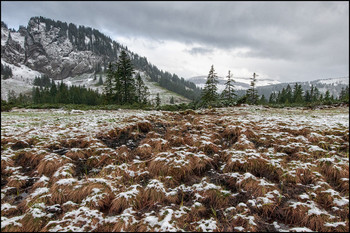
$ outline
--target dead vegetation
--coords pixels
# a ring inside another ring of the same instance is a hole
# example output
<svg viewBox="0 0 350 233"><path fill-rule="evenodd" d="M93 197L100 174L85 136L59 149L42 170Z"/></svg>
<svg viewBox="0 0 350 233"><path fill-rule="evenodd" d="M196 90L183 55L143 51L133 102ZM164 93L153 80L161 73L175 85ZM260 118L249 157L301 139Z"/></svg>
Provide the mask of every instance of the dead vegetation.
<svg viewBox="0 0 350 233"><path fill-rule="evenodd" d="M339 121L335 116L328 118L331 110L318 114L329 122L321 127L312 116L306 122L305 111L288 109L295 119L289 121L291 114L286 117L272 109L259 110L248 107L234 108L188 111L178 113L162 112L151 113L142 117L131 115L121 119L112 114L107 122L120 122L104 130L98 127L109 125L101 119L89 130L83 129L84 121L76 123L82 131L62 133L54 122L48 137L19 134L18 138L8 133L1 140L1 177L2 231L197 231L288 231L307 230L332 232L349 230L349 138L348 123ZM44 134L48 128L33 130Z"/></svg>

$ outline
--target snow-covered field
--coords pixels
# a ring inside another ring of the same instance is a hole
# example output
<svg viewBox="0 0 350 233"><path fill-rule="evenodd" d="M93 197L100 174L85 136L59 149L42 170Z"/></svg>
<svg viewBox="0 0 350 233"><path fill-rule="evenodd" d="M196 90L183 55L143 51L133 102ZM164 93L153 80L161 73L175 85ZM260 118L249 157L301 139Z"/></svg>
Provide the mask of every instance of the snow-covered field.
<svg viewBox="0 0 350 233"><path fill-rule="evenodd" d="M1 115L1 231L226 231L349 231L349 109L345 107L312 110L298 109L274 109L252 106L177 112L125 110L115 111L101 111L30 110L16 109Z"/></svg>

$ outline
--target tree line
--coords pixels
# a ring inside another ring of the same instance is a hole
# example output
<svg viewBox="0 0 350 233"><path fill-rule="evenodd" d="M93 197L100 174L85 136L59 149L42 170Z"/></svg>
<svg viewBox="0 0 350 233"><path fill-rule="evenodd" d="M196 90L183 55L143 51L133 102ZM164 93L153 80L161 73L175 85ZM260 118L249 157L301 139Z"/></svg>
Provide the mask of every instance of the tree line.
<svg viewBox="0 0 350 233"><path fill-rule="evenodd" d="M349 85L341 90L340 96L336 98L327 90L324 95L314 86L312 84L310 90L304 91L300 84L296 83L293 88L288 84L287 87L278 92L272 92L268 99L263 95L259 96L256 88L256 84L258 75L254 72L251 79L250 87L242 97L238 97L234 89L234 84L235 82L230 71L228 71L227 80L224 91L219 95L217 92L218 77L215 72L213 64L207 77L205 86L202 92L199 105L206 107L207 106L231 106L237 104L243 104L243 103L255 105L255 104L286 105L305 105L313 103L330 104L337 102L344 102L349 103Z"/></svg>
<svg viewBox="0 0 350 233"><path fill-rule="evenodd" d="M45 23L45 30L49 31L54 27L60 29L59 33L59 37L67 37L72 44L80 51L88 50L102 56L102 63L97 63L94 68L96 73L102 72L106 72L109 63L117 60L121 52L119 51L128 51L128 48L114 41L109 37L95 29L89 28L91 27L77 26L71 23L67 24L66 22L56 21L41 16L39 17L34 17L31 19L38 23ZM149 76L152 81L159 83L160 86L183 96L191 100L199 99L201 89L197 88L195 84L168 72L159 69L155 66L149 63L145 57L142 57L135 53L130 52L130 59L133 66L136 69L145 71Z"/></svg>
<svg viewBox="0 0 350 233"><path fill-rule="evenodd" d="M1 75L3 75L3 78L4 80L12 77L13 76L12 69L7 65L3 65L1 62Z"/></svg>

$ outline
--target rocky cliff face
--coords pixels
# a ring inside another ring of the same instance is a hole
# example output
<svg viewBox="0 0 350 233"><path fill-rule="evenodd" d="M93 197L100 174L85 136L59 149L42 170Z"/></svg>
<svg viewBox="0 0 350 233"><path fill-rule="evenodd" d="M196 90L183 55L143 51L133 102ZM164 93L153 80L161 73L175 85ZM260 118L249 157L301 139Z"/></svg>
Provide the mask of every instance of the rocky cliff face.
<svg viewBox="0 0 350 233"><path fill-rule="evenodd" d="M35 18L32 18L29 22L27 28L22 27L17 31L12 31L7 28L5 24L1 24L1 49L2 59L6 62L17 66L24 65L32 69L48 75L54 79L64 79L70 76L74 76L86 73L91 73L96 64L102 62L103 57L95 54L91 51L78 51L76 47L72 44L68 38L68 33L64 34L60 33L60 28L52 27L48 30L45 23L41 22Z"/></svg>

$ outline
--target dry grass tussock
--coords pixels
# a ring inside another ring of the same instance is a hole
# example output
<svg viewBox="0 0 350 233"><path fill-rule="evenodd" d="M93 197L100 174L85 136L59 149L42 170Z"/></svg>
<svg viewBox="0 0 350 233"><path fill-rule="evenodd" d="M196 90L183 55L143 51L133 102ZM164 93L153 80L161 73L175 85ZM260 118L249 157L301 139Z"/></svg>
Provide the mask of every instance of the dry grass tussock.
<svg viewBox="0 0 350 233"><path fill-rule="evenodd" d="M312 110L288 109L267 109L257 106L243 106L231 108L198 110L179 112L118 111L105 112L97 111L89 118L89 113L82 115L76 123L69 116L61 119L68 125L79 125L79 132L57 127L55 118L48 117L46 124L37 128L24 131L10 120L3 120L1 125L11 129L1 139L1 186L2 222L1 231L117 231L293 231L300 229L329 232L349 230L349 132L345 114L338 117L328 110L315 114ZM24 120L30 123L32 119L28 116ZM318 116L325 125L318 123Z"/></svg>

